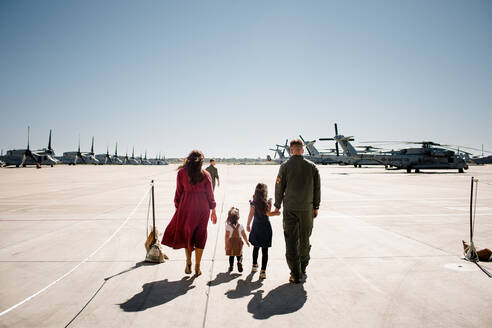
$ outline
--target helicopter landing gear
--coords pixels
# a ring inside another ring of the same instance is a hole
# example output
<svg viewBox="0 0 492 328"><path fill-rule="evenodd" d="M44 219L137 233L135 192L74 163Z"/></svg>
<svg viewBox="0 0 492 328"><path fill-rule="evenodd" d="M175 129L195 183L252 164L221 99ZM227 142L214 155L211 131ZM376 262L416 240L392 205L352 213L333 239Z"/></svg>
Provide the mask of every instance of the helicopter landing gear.
<svg viewBox="0 0 492 328"><path fill-rule="evenodd" d="M459 168L461 169L458 169L459 174L460 173L464 173L464 172L463 168Z"/></svg>

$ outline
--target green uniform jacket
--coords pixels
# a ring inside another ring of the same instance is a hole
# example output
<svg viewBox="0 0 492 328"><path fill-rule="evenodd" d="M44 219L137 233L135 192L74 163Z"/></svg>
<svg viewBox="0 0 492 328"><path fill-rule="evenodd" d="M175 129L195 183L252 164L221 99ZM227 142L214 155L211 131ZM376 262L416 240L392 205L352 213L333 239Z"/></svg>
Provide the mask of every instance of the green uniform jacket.
<svg viewBox="0 0 492 328"><path fill-rule="evenodd" d="M320 201L320 178L318 169L315 164L305 159L300 155L293 155L285 162L280 167L275 186L275 201L274 206L279 209L283 200L285 209L294 210L306 210L319 209Z"/></svg>

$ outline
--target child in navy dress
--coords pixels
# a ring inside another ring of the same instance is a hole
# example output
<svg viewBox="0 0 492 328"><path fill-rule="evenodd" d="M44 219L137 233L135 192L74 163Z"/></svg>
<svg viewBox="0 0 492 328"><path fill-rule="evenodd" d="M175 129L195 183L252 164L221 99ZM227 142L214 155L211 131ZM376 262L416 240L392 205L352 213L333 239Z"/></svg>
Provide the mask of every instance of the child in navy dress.
<svg viewBox="0 0 492 328"><path fill-rule="evenodd" d="M252 272L256 272L258 268L258 260L259 250L261 247L262 253L262 262L260 274L260 279L266 279L266 270L268 259L268 248L271 247L272 241L272 228L270 223L269 216L281 215L280 213L271 212L271 199L267 199L268 193L267 186L262 183L258 183L255 189L252 202L250 200L250 210L247 225L247 231L250 232L249 237L250 243L254 246L253 253L253 263ZM254 216L252 227L251 222Z"/></svg>

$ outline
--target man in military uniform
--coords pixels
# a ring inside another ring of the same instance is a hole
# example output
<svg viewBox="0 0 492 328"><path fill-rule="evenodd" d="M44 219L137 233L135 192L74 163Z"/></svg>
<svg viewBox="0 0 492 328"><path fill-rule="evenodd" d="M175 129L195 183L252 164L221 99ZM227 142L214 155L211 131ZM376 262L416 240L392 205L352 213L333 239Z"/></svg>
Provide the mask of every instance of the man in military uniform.
<svg viewBox="0 0 492 328"><path fill-rule="evenodd" d="M315 164L303 158L304 150L302 140L296 139L290 142L291 157L285 162L280 167L276 181L275 194L275 212L279 212L283 200L284 205L283 218L284 235L286 246L286 259L290 269L291 273L289 281L295 283L299 283L302 275L306 273L306 268L309 262L311 246L309 240L313 226L313 218L317 218L320 201L320 179L319 172Z"/></svg>
<svg viewBox="0 0 492 328"><path fill-rule="evenodd" d="M216 181L217 179L217 185L220 186L220 181L217 168L215 167L215 163L216 163L214 159L210 159L210 165L205 169L210 173L212 180L213 190L215 190Z"/></svg>

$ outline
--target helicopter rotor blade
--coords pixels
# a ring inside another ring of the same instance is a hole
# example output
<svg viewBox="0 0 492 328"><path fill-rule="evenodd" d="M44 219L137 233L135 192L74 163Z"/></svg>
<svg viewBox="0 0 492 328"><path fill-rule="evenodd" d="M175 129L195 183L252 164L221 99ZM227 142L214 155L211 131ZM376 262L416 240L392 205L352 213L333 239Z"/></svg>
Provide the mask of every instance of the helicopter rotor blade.
<svg viewBox="0 0 492 328"><path fill-rule="evenodd" d="M460 149L462 148L476 151L481 153L482 151L482 149L480 149L472 147L457 145L452 145L455 147L459 147ZM491 151L483 149L483 152L486 153L492 153Z"/></svg>
<svg viewBox="0 0 492 328"><path fill-rule="evenodd" d="M22 158L22 160L20 164L20 168L21 167L23 166L25 162L27 157L26 158L26 154L24 154Z"/></svg>
<svg viewBox="0 0 492 328"><path fill-rule="evenodd" d="M28 131L27 146L27 150L31 149L30 148L30 126L28 126Z"/></svg>
<svg viewBox="0 0 492 328"><path fill-rule="evenodd" d="M52 139L52 131L50 128L49 137L48 145L48 149L51 153L52 149L51 143Z"/></svg>
<svg viewBox="0 0 492 328"><path fill-rule="evenodd" d="M41 159L40 155L37 159L34 155L33 152L29 151L28 154L28 156L32 158L35 163L39 163L39 164L41 163Z"/></svg>

